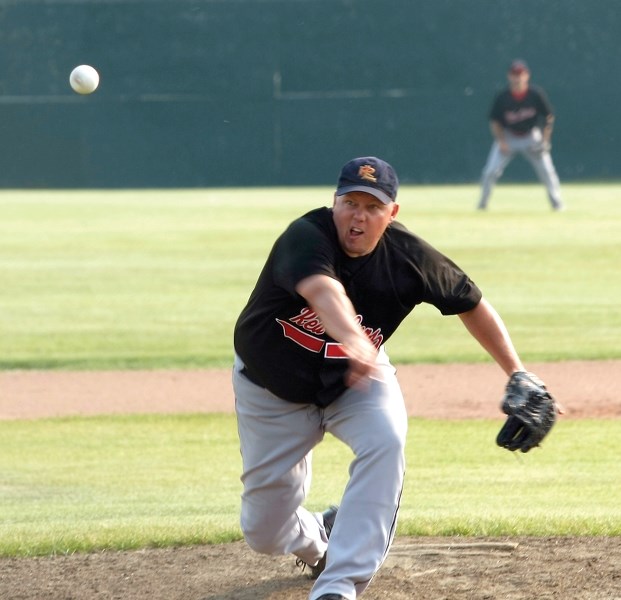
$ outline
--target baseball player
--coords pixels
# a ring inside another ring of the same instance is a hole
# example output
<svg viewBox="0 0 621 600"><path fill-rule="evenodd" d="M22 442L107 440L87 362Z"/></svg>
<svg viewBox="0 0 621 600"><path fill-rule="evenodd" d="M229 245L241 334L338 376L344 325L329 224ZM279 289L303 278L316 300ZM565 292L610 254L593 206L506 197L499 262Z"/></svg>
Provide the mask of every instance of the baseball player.
<svg viewBox="0 0 621 600"><path fill-rule="evenodd" d="M529 83L530 71L525 61L515 60L510 66L507 76L510 84L507 88L496 95L490 113L490 127L494 140L486 163L483 169L481 181L481 193L478 210L486 210L493 187L517 152L523 155L533 167L538 177L546 187L548 196L553 210L558 211L565 209L561 196L559 180L550 153L550 145L554 119L553 110L545 92L540 88Z"/></svg>
<svg viewBox="0 0 621 600"><path fill-rule="evenodd" d="M243 467L242 480L241 528L249 546L259 553L295 555L316 579L309 600L354 600L364 591L386 557L395 532L403 479L407 417L399 384L384 345L403 320L421 302L432 304L444 315L458 315L470 334L486 349L508 376L524 369L502 321L475 284L456 264L396 220L398 179L393 167L375 156L352 159L342 168L331 207L316 208L292 222L276 241L248 301L235 326L233 382ZM353 450L348 483L339 503L322 513L310 513L303 505L310 487L312 450L329 432ZM518 434L519 422L502 439L506 448Z"/></svg>

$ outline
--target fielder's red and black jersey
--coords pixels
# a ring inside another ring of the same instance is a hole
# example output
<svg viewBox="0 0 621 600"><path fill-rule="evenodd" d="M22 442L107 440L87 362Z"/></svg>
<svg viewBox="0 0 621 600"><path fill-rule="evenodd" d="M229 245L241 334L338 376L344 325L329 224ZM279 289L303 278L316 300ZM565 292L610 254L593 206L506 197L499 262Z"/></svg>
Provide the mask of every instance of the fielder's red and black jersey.
<svg viewBox="0 0 621 600"><path fill-rule="evenodd" d="M326 407L345 390L344 377L348 364L341 346L326 334L320 321L304 299L294 289L303 278L318 274L329 275L342 283L356 311L359 324L378 348L385 343L415 306L423 302L435 305L444 315L457 314L473 309L481 299L481 292L466 274L448 258L396 221L391 224L372 253L362 257L350 258L341 250L330 208L321 208L310 212L293 222L276 241L252 293L235 326L234 341L235 350L245 364L249 377L281 398L295 403L311 403Z"/></svg>
<svg viewBox="0 0 621 600"><path fill-rule="evenodd" d="M490 119L498 122L503 127L519 135L527 134L535 127L542 127L547 117L553 113L553 109L544 91L536 86L530 85L524 96L516 98L508 88L498 93L493 102L490 112Z"/></svg>

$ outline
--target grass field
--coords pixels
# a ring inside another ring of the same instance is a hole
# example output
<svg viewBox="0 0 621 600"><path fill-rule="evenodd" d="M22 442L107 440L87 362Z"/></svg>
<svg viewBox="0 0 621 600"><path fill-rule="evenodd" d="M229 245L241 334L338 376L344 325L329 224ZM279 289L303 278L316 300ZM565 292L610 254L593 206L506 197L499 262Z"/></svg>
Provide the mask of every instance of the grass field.
<svg viewBox="0 0 621 600"><path fill-rule="evenodd" d="M183 415L85 418L0 422L0 556L58 554L99 549L128 549L230 541L242 537L238 526L241 466L235 422L233 415ZM559 423L543 449L524 455L513 455L492 444L499 425L497 421L431 421L412 419L406 450L408 466L398 533L412 535L621 535L621 495L617 483L621 478L621 421L571 421ZM351 453L330 435L315 451L313 484L307 505L311 510L322 510L330 503L338 502L345 485Z"/></svg>
<svg viewBox="0 0 621 600"><path fill-rule="evenodd" d="M82 192L4 191L0 196L0 332L0 368L76 368L85 369L229 366L232 328L276 235L300 212L330 202L331 189L236 190ZM0 422L0 555L66 553L96 549L210 543L239 538L239 456L234 417L218 415L83 418ZM504 318L525 361L621 358L621 279L617 274L621 245L621 185L565 185L568 212L551 213L540 186L499 186L489 212L475 213L476 186L404 187L400 220L448 254L471 274ZM400 534L531 535L621 535L620 481L621 421L571 421L558 423L544 450L532 452L520 459L493 446L498 423L484 421L446 422L414 420L408 442L408 469L400 525ZM421 306L388 345L394 362L475 362L487 359L458 322ZM308 507L319 509L341 496L350 457L342 445L330 438L315 453L316 472Z"/></svg>
<svg viewBox="0 0 621 600"><path fill-rule="evenodd" d="M0 368L77 368L84 369L224 366L230 364L232 353L232 328L276 236L294 218L308 209L330 203L332 190L326 188L150 191L3 191L0 197L0 268L3 292L0 296ZM559 214L550 212L541 186L499 186L488 213L475 212L476 186L404 187L400 192L401 221L449 255L472 276L504 318L525 361L621 358L621 279L618 275L618 258L621 253L621 185L565 185L564 191L569 210ZM394 362L475 362L487 359L455 318L443 318L433 308L418 307L387 345Z"/></svg>

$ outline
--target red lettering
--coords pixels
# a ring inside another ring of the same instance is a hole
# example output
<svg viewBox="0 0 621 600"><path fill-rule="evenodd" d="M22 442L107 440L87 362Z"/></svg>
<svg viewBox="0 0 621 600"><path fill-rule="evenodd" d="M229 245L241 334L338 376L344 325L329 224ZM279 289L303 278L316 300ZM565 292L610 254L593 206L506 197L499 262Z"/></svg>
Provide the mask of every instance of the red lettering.
<svg viewBox="0 0 621 600"><path fill-rule="evenodd" d="M289 319L289 322L299 326L305 331L318 335L323 335L326 330L315 312L308 307L304 307L299 314ZM283 329L285 336L313 352L318 352L323 346L323 341L318 338L314 338L294 329L291 325L277 318ZM382 344L384 339L380 328L373 329L362 325L363 319L362 315L356 315L356 320L375 347L379 349ZM325 356L329 358L347 358L341 343L328 343L325 348Z"/></svg>
<svg viewBox="0 0 621 600"><path fill-rule="evenodd" d="M306 306L299 314L289 319L289 321L301 326L305 330L320 335L326 331L316 313Z"/></svg>

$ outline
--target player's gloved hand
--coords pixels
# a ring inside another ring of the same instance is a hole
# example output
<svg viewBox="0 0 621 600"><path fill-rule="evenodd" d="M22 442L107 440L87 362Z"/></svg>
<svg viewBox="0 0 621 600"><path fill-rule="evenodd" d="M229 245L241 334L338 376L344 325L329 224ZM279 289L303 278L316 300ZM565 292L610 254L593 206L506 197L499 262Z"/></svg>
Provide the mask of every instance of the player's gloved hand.
<svg viewBox="0 0 621 600"><path fill-rule="evenodd" d="M548 434L555 422L558 408L554 399L547 390L543 382L533 373L519 371L512 374L507 384L501 406L503 412L509 416L498 434L496 441L498 445L511 451L520 450L524 453L535 447L539 446L544 437Z"/></svg>
<svg viewBox="0 0 621 600"><path fill-rule="evenodd" d="M537 142L532 146L532 150L533 152L541 154L545 152L550 152L551 148L551 144L550 142L545 140L542 140Z"/></svg>

